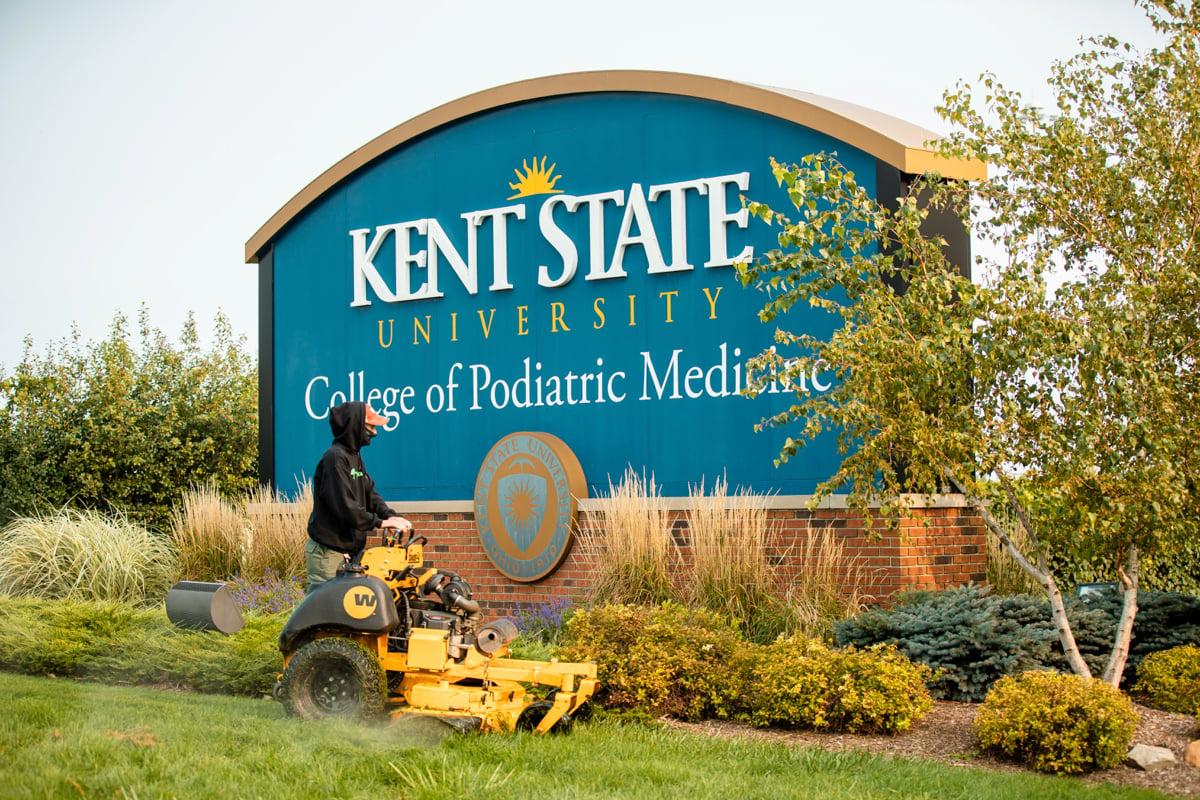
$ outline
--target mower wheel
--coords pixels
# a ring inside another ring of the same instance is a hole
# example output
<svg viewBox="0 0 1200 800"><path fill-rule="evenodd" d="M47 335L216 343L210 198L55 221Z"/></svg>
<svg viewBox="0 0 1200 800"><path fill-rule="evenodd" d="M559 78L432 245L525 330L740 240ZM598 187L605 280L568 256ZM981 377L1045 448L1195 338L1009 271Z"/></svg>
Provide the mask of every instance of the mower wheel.
<svg viewBox="0 0 1200 800"><path fill-rule="evenodd" d="M291 657L281 679L279 695L288 713L307 720L317 720L337 718L371 718L382 713L387 697L387 684L384 669L378 658L359 643L347 638L334 637L316 639L305 644Z"/></svg>
<svg viewBox="0 0 1200 800"><path fill-rule="evenodd" d="M515 727L517 731L534 731L542 721L551 708L553 703L545 701L536 701L524 708L518 718ZM551 733L569 733L572 727L573 720L569 714L564 713L562 717L556 722L550 730Z"/></svg>

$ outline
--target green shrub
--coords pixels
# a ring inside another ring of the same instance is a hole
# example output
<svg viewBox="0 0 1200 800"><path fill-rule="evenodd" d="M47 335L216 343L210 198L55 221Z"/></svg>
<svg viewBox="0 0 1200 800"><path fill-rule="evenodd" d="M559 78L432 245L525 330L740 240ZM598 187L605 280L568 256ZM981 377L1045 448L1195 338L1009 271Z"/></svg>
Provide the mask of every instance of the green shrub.
<svg viewBox="0 0 1200 800"><path fill-rule="evenodd" d="M710 612L689 609L671 602L654 607L608 604L576 612L568 622L559 656L570 661L597 660L600 685L595 701L608 708L638 711L654 716L669 715L689 720L728 716L735 711L750 664L749 648L730 621Z"/></svg>
<svg viewBox="0 0 1200 800"><path fill-rule="evenodd" d="M1026 595L993 596L983 587L969 586L938 592L911 592L900 595L891 609L874 609L834 625L836 643L863 648L878 644L893 644L911 660L928 666L936 672L929 689L935 698L979 703L993 683L1002 676L1042 666L1050 657L1057 636L1049 618L1049 607Z"/></svg>
<svg viewBox="0 0 1200 800"><path fill-rule="evenodd" d="M97 601L48 601L0 596L0 669L38 675L48 674L120 683L179 686L205 692L256 695L270 692L283 661L275 643L288 614L248 615L244 628L229 637L215 632L182 631L170 624L163 608L138 608L128 604Z"/></svg>
<svg viewBox="0 0 1200 800"><path fill-rule="evenodd" d="M210 348L202 350L197 325L189 315L176 342L151 325L147 309L141 308L135 336L126 317L116 314L107 340L85 343L77 333L51 345L41 358L28 349L10 376L0 369L0 523L44 508L66 506L119 509L140 523L162 530L168 525L170 509L186 488L212 478L224 493L237 493L257 486L257 371L255 361L223 315L215 316Z"/></svg>
<svg viewBox="0 0 1200 800"><path fill-rule="evenodd" d="M975 728L982 746L1023 762L1040 772L1074 774L1118 766L1130 748L1139 721L1132 702L1118 690L1100 680L1056 673L1031 671L998 680L975 717Z"/></svg>
<svg viewBox="0 0 1200 800"><path fill-rule="evenodd" d="M0 534L0 593L48 599L66 599L142 603L163 598L177 575L175 551L166 539L132 523L123 515L64 509L58 513L17 519Z"/></svg>
<svg viewBox="0 0 1200 800"><path fill-rule="evenodd" d="M1129 655L1122 681L1123 686L1135 683L1138 666L1149 654L1187 645L1200 646L1200 597L1174 592L1152 591L1139 591L1137 600L1138 608L1131 639ZM1088 596L1077 604L1096 614L1103 615L1104 623L1097 632L1085 632L1084 641L1106 659L1113 646L1115 631L1122 609L1122 592L1107 590ZM1075 619L1075 608L1072 608L1072 625ZM1093 668L1094 675L1100 673Z"/></svg>
<svg viewBox="0 0 1200 800"><path fill-rule="evenodd" d="M1133 691L1145 698L1148 705L1168 711L1200 717L1200 646L1186 645L1149 654L1142 661L1137 671L1138 679Z"/></svg>
<svg viewBox="0 0 1200 800"><path fill-rule="evenodd" d="M885 733L894 734L906 730L933 707L926 683L932 675L927 666L914 664L893 646L877 645L865 650L851 648L843 650L831 649L818 641L794 637L779 640L763 649L753 670L748 702L751 722L761 726L776 724L868 734Z"/></svg>
<svg viewBox="0 0 1200 800"><path fill-rule="evenodd" d="M912 660L932 667L937 674L930 688L935 698L957 701L980 702L998 678L1034 669L1069 670L1053 624L1048 601L1042 596L1020 595L997 596L977 585L935 592L920 591L901 594L891 608L876 608L834 625L836 643L861 647L882 643L893 643ZM1139 592L1139 610L1135 622L1124 683L1132 682L1137 665L1148 653L1188 643L1200 644L1200 598L1161 592ZM1121 610L1119 593L1105 592L1085 599L1067 598L1067 611L1078 649L1094 675L1102 674L1110 655Z"/></svg>
<svg viewBox="0 0 1200 800"><path fill-rule="evenodd" d="M0 668L30 674L79 675L93 659L111 649L135 622L135 612L131 606L114 602L68 600L51 602L27 597L23 598L0 598Z"/></svg>

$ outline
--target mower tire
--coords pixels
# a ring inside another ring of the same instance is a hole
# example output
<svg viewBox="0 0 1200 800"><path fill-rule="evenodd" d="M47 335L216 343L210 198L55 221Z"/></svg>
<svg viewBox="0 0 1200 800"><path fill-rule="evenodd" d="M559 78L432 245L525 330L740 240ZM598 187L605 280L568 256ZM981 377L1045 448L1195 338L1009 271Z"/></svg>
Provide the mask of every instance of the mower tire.
<svg viewBox="0 0 1200 800"><path fill-rule="evenodd" d="M518 718L515 727L517 731L534 731L542 721L551 708L553 704L547 701L536 701L525 707ZM549 732L565 734L571 731L573 720L569 714L564 714L553 726Z"/></svg>
<svg viewBox="0 0 1200 800"><path fill-rule="evenodd" d="M312 640L301 647L290 659L279 683L279 697L288 713L306 720L343 719L369 719L382 714L386 702L388 689L384 668L379 659L361 644L348 638L332 637Z"/></svg>

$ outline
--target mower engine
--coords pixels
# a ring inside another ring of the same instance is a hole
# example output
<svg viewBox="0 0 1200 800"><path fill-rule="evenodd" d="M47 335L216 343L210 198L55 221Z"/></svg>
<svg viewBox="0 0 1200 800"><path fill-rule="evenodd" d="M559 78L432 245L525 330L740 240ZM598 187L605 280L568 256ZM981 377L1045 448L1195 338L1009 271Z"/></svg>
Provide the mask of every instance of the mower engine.
<svg viewBox="0 0 1200 800"><path fill-rule="evenodd" d="M596 688L596 664L528 661L508 658L509 646L519 633L510 621L502 619L482 624L479 603L472 599L470 585L454 572L424 565L425 536L414 536L401 545L393 531L382 546L367 549L329 581L314 588L296 608L279 637L285 667L274 692L290 713L306 719L378 716L387 711L393 718L414 714L436 717L460 729L503 730L525 729L540 733L568 730L573 720L589 714L588 700ZM527 693L527 684L551 687L542 701Z"/></svg>

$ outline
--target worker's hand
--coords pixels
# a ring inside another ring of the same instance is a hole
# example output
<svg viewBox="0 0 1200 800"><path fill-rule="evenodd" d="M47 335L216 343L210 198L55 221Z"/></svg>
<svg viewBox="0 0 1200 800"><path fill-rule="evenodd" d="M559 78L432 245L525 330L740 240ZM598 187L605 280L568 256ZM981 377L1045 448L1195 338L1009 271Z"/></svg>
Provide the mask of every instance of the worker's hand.
<svg viewBox="0 0 1200 800"><path fill-rule="evenodd" d="M405 517L395 516L383 520L380 528L391 528L403 533L409 533L412 529L412 524Z"/></svg>

